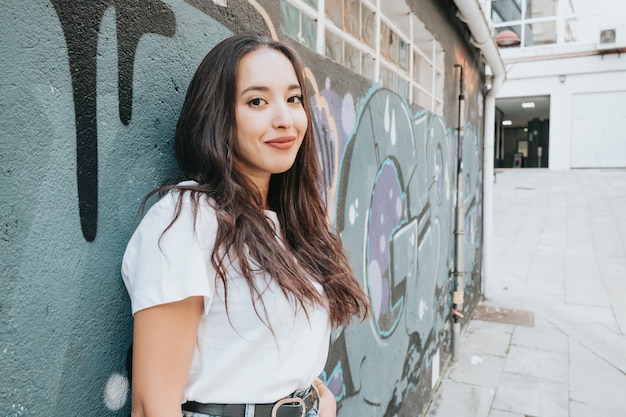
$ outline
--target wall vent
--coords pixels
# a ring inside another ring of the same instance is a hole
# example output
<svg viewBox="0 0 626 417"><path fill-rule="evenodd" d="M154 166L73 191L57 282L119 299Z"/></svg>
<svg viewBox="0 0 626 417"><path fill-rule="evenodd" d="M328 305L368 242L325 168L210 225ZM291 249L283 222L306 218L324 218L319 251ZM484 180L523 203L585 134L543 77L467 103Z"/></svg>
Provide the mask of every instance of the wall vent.
<svg viewBox="0 0 626 417"><path fill-rule="evenodd" d="M604 46L609 45L613 45L616 43L617 37L617 29L615 28L611 28L609 29L605 29L600 31L599 41L600 45Z"/></svg>

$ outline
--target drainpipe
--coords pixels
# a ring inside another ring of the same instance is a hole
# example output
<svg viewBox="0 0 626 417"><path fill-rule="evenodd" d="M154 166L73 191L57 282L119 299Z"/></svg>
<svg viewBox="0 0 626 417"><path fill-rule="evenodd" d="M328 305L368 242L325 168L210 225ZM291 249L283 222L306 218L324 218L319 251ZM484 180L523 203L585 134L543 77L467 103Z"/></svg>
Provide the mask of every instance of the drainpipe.
<svg viewBox="0 0 626 417"><path fill-rule="evenodd" d="M486 63L491 69L492 73L491 80L491 86L486 92L484 103L484 110L485 118L484 122L483 165L483 238L482 257L483 261L482 270L482 290L485 297L489 296L489 284L491 277L493 221L494 148L495 100L498 91L506 76L506 72L496 44L492 36L491 30L478 0L453 0L458 9L457 17L467 25L473 38L472 42L480 51ZM458 342L460 335L460 323L453 326L453 358L458 356Z"/></svg>
<svg viewBox="0 0 626 417"><path fill-rule="evenodd" d="M457 124L456 128L457 138L457 165L456 169L457 175L456 198L455 223L455 247L454 270L454 288L452 300L453 306L452 312L453 326L453 335L452 342L453 360L457 359L459 337L460 333L461 321L464 317L463 315L464 293L465 288L464 279L464 246L465 242L464 235L465 216L463 200L463 158L462 151L463 123L462 118L464 111L463 66L455 63L454 68L459 71L458 92Z"/></svg>

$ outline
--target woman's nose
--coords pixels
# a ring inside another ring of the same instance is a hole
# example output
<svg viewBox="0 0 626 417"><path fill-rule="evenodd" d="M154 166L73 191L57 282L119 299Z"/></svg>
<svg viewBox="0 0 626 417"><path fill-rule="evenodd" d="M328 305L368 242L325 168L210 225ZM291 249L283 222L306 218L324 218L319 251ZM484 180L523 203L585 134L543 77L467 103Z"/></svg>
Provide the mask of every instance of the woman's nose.
<svg viewBox="0 0 626 417"><path fill-rule="evenodd" d="M275 103L273 111L273 126L276 128L286 128L290 127L293 123L293 119L288 103Z"/></svg>

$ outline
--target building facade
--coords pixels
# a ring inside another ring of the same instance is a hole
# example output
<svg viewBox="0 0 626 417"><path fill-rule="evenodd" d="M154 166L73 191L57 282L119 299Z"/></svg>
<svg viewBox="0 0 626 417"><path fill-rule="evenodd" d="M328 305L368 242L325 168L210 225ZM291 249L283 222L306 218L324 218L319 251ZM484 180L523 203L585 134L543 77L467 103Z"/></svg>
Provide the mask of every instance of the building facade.
<svg viewBox="0 0 626 417"><path fill-rule="evenodd" d="M2 270L0 310L0 414L6 416L49 416L54 415L127 416L131 407L126 355L132 339L130 304L119 273L124 248L138 221L137 212L144 195L169 179L179 178L172 151L173 131L192 73L210 48L229 35L243 31L262 32L293 45L305 60L319 156L326 176L333 224L340 232L355 270L371 300L372 318L333 332L330 357L322 376L339 400L339 416L423 416L451 354L455 310L468 317L481 296L485 101L487 78L480 51L470 41L472 33L458 17L455 1L415 0L139 0L134 2L38 0L27 2L8 0L0 6L1 51L0 146L2 177L0 198Z"/></svg>
<svg viewBox="0 0 626 417"><path fill-rule="evenodd" d="M626 118L626 55L626 7L622 2L609 0L594 2L575 0L492 0L491 8L496 38L500 38L501 54L507 69L507 79L498 95L499 118L496 137L496 165L503 167L548 167L552 169L591 168L626 168L626 136L622 124Z"/></svg>

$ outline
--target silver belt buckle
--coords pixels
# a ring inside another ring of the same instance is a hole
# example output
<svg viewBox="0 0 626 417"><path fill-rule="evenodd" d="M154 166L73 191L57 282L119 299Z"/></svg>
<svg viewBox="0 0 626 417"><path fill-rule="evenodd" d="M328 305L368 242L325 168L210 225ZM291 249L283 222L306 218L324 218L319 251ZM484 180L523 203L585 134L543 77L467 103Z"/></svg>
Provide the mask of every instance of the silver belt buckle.
<svg viewBox="0 0 626 417"><path fill-rule="evenodd" d="M306 411L306 407L305 403L303 399L298 397L293 397L291 398L284 398L280 400L275 403L272 409L271 417L277 417L277 414L278 410L282 405L290 403L298 403L298 405L300 405L302 411L301 413L301 417L305 417Z"/></svg>

